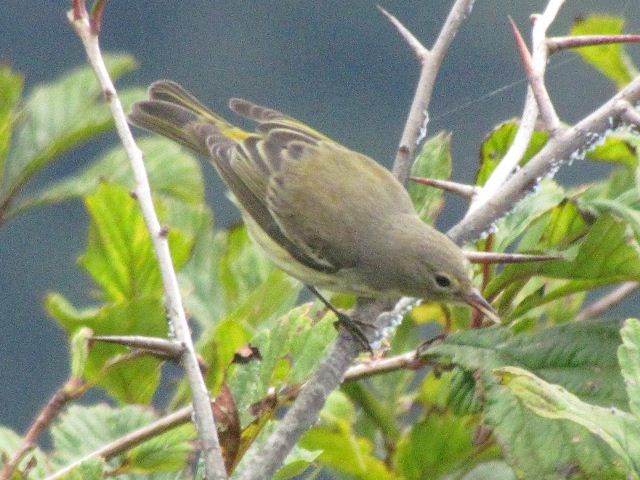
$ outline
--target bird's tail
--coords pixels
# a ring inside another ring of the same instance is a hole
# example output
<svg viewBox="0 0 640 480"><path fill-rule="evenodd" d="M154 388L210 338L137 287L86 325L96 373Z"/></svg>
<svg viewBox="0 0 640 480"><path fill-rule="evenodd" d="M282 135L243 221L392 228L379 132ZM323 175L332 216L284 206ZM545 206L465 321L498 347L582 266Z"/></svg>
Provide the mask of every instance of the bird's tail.
<svg viewBox="0 0 640 480"><path fill-rule="evenodd" d="M161 80L153 83L148 90L149 100L137 102L133 105L132 110L128 117L130 123L141 128L163 135L201 154L208 156L209 152L206 141L206 136L203 132L211 132L211 128L202 128L207 126L213 127L216 132L234 142L240 141L250 136L250 133L230 124L225 120L202 105L196 98L177 83L166 80Z"/></svg>

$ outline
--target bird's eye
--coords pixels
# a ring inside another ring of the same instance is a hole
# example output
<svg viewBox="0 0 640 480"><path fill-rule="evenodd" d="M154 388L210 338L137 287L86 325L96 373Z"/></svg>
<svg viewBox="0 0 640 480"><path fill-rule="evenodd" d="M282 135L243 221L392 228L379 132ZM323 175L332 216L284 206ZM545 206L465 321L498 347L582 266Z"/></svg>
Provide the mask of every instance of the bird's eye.
<svg viewBox="0 0 640 480"><path fill-rule="evenodd" d="M443 274L436 274L435 279L436 282L439 287L446 288L450 286L451 286L451 279L447 276Z"/></svg>

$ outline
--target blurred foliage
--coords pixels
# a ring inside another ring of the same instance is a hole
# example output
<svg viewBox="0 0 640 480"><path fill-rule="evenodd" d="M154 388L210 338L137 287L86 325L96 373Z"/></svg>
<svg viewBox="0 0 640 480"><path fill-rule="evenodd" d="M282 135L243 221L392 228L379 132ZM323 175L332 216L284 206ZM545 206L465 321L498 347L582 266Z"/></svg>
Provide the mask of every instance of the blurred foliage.
<svg viewBox="0 0 640 480"><path fill-rule="evenodd" d="M610 173L596 181L573 188L564 187L551 178L539 179L535 190L498 221L488 238L477 242L477 249L559 255L557 260L477 269L476 283L499 310L503 326L470 330L471 314L467 307L424 303L409 314L388 344L388 356L412 351L425 339L441 336L422 347L422 363L345 384L330 396L317 425L306 432L275 478L408 479L550 479L637 478L640 474L640 321L599 318L575 322L588 297L626 282L640 282L640 185L637 133L618 131L587 153L582 161L607 164ZM50 429L52 445L48 452L35 446L19 463L15 476L40 478L157 419L162 415L150 403L168 410L189 402L189 390L183 379L175 380L164 359L116 345L90 341L90 335L170 336L164 307L162 284L148 232L131 191L134 185L126 157L119 146L107 151L70 176L25 195L22 190L36 173L66 152L112 128L112 120L91 72L82 67L35 89L22 99L22 79L7 67L0 67L0 224L40 206L81 198L89 218L86 246L78 265L86 272L93 304L76 305L59 293L50 293L44 301L48 314L69 334L70 376L84 389L99 388L110 402L65 409ZM203 176L197 159L165 139L149 137L140 140L160 220L168 229L170 246L207 382L216 400L215 412L228 467L236 473L243 470L242 457L249 447L262 444L277 425L282 413L314 371L336 335L333 316L318 303L298 303L301 285L277 269L253 245L244 227L216 229L213 211L205 204ZM185 423L107 460L84 459L65 478L175 479L201 477L191 423ZM451 133L439 133L423 142L411 176L448 179L452 174ZM496 126L480 145L476 184L482 186L509 148L519 125L513 119ZM581 48L579 55L621 87L636 73L622 46ZM408 192L423 221L435 222L445 200L440 190L412 183ZM621 32L621 19L594 15L577 21L572 35ZM0 465L20 447L21 436L0 426ZM134 68L131 57L114 54L107 59L114 78ZM548 134L536 131L521 165L534 156L548 142ZM136 88L120 91L126 104L143 93ZM353 299L335 296L342 307Z"/></svg>

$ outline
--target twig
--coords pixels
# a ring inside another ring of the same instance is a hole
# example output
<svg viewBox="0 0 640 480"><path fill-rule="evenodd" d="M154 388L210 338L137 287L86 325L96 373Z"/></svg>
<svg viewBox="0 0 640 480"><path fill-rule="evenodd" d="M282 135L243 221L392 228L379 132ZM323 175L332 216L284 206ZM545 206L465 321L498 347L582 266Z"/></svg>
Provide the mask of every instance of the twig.
<svg viewBox="0 0 640 480"><path fill-rule="evenodd" d="M636 129L640 129L640 115L630 102L621 102L618 106L622 120L626 123L632 126Z"/></svg>
<svg viewBox="0 0 640 480"><path fill-rule="evenodd" d="M544 83L544 80L540 73L536 71L533 60L519 31L513 19L509 16L509 20L519 53L523 63L524 69L532 91L537 103L540 114L547 130L552 134L560 127L560 121L556 112Z"/></svg>
<svg viewBox="0 0 640 480"><path fill-rule="evenodd" d="M477 210L485 210L489 208L488 199L496 195L496 193L512 174L517 167L528 147L534 132L539 112L537 102L530 86L527 91L526 99L518 129L513 141L505 155L493 171L482 188L474 198L466 215L472 215ZM545 42L547 29L555 18L565 0L550 0L542 15L538 16L533 26L532 37L532 59L533 67L539 77L544 78L548 54Z"/></svg>
<svg viewBox="0 0 640 480"><path fill-rule="evenodd" d="M467 198L472 198L478 190L478 188L472 185L463 184L447 180L418 177L411 176L409 180L422 184L427 185L447 191L461 196Z"/></svg>
<svg viewBox="0 0 640 480"><path fill-rule="evenodd" d="M592 46L622 43L636 43L640 42L640 35L628 34L619 34L615 35L593 35L571 36L550 37L545 40L550 53L554 53L562 50Z"/></svg>
<svg viewBox="0 0 640 480"><path fill-rule="evenodd" d="M193 414L193 408L189 405L164 416L145 426L131 432L88 454L47 478L46 480L54 480L63 476L82 463L92 458L101 458L108 460L157 436L190 421ZM430 363L420 356L425 352L413 350L391 357L368 361L350 367L344 375L342 382L351 382L377 375L404 369L416 370L424 367ZM291 395L299 395L300 390L292 390Z"/></svg>
<svg viewBox="0 0 640 480"><path fill-rule="evenodd" d="M22 440L22 442L11 458L4 465L0 474L0 480L9 480L22 459L30 450L36 446L37 439L48 427L58 415L67 403L83 394L85 390L82 380L76 378L72 378L67 381L63 387L56 391L38 415Z"/></svg>
<svg viewBox="0 0 640 480"><path fill-rule="evenodd" d="M193 414L193 408L189 405L176 411L171 414L161 418L146 426L138 429L127 434L71 463L44 480L54 480L62 478L71 471L82 463L93 458L102 458L107 460L132 448L159 434L190 421Z"/></svg>
<svg viewBox="0 0 640 480"><path fill-rule="evenodd" d="M627 296L632 293L640 287L640 282L625 282L609 293L586 307L576 316L575 321L584 321L598 316L611 308L623 300Z"/></svg>
<svg viewBox="0 0 640 480"><path fill-rule="evenodd" d="M462 244L479 236L496 221L508 213L518 201L525 197L538 183L544 177L555 173L563 161L575 158L581 158L586 152L591 147L609 131L617 126L623 111L620 105L634 104L640 101L640 75L607 102L572 127L561 131L556 137L552 137L541 150L503 185L486 198L483 208L477 208L467 213L463 220L449 230L448 235L458 243Z"/></svg>
<svg viewBox="0 0 640 480"><path fill-rule="evenodd" d="M378 10L389 20L413 51L419 61L424 62L429 55L429 51L395 16L391 14L381 6L377 5Z"/></svg>
<svg viewBox="0 0 640 480"><path fill-rule="evenodd" d="M465 256L471 263L488 264L500 263L505 264L534 262L539 261L558 260L562 259L562 256L556 255L546 255L524 254L513 253L493 252L471 251L464 251Z"/></svg>
<svg viewBox="0 0 640 480"><path fill-rule="evenodd" d="M170 340L155 337L137 336L119 336L93 336L89 340L117 344L132 348L138 348L150 351L156 353L162 353L165 357L178 359L184 351L184 346L178 342Z"/></svg>
<svg viewBox="0 0 640 480"><path fill-rule="evenodd" d="M413 100L397 151L393 168L393 173L403 185L407 183L415 149L420 140L426 136L426 124L428 120L427 114L436 78L445 55L459 28L472 9L474 0L456 0L431 50L427 50L415 38L398 20L383 9L378 7L398 30L421 61L421 71Z"/></svg>
<svg viewBox="0 0 640 480"><path fill-rule="evenodd" d="M203 451L207 479L226 479L227 476L206 385L200 371L196 354L185 315L176 275L172 263L167 237L167 230L161 226L156 215L142 153L135 143L127 122L124 112L103 60L97 36L87 15L83 0L73 0L73 8L68 15L69 20L84 45L89 62L95 71L111 110L119 136L130 160L136 184L135 191L158 261L163 283L167 313L176 339L184 345L182 363L191 389L195 421ZM77 17L78 12L85 14Z"/></svg>

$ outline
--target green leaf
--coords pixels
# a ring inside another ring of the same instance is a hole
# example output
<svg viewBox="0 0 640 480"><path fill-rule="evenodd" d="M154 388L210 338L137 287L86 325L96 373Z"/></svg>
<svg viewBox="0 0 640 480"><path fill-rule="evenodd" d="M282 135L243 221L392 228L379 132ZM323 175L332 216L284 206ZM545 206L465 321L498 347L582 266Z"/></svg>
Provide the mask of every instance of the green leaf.
<svg viewBox="0 0 640 480"><path fill-rule="evenodd" d="M15 118L15 110L22 93L23 85L23 80L22 76L12 71L10 67L5 65L0 65L0 186L2 183L5 160L10 143L14 127Z"/></svg>
<svg viewBox="0 0 640 480"><path fill-rule="evenodd" d="M516 367L503 367L494 371L511 392L529 408L539 415L551 419L559 419L568 420L584 427L594 434L601 438L623 459L633 478L639 478L640 472L640 419L628 413L612 407L605 408L588 404L558 385L548 383L527 371Z"/></svg>
<svg viewBox="0 0 640 480"><path fill-rule="evenodd" d="M11 478L22 479L23 477L19 474L29 472L29 478L44 478L48 475L44 468L47 463L47 459L44 453L36 446L26 454L18 464L16 472ZM12 430L0 425L0 471L6 460L12 458L24 440Z"/></svg>
<svg viewBox="0 0 640 480"><path fill-rule="evenodd" d="M494 239L495 251L504 251L538 219L563 200L565 195L564 190L554 181L550 179L546 179L541 181L538 188L535 193L530 194L521 201L517 203L514 209L496 224ZM535 246L526 246L522 244L518 250L533 250Z"/></svg>
<svg viewBox="0 0 640 480"><path fill-rule="evenodd" d="M320 321L316 321L319 306L309 304L305 304L295 308L283 316L270 329L262 331L251 339L251 344L258 348L262 357L261 361L256 361L236 366L229 380L229 388L232 390L243 425L252 420L247 413L249 406L265 397L272 388L277 392L289 386L300 385L306 381L323 356L337 334L332 324L335 319L334 315L325 315Z"/></svg>
<svg viewBox="0 0 640 480"><path fill-rule="evenodd" d="M106 464L103 459L98 457L99 458L90 458L83 461L63 477L67 480L102 480L106 477L104 476Z"/></svg>
<svg viewBox="0 0 640 480"><path fill-rule="evenodd" d="M516 480L517 478L515 474L508 464L502 461L491 461L476 466L463 477L462 480Z"/></svg>
<svg viewBox="0 0 640 480"><path fill-rule="evenodd" d="M535 275L551 278L570 280L563 285L541 295L537 291L525 299L511 312L510 319L523 315L531 309L570 294L595 288L600 286L632 280L640 280L640 251L637 244L630 238L628 226L608 215L604 215L596 221L579 245L570 247L562 252L566 259L506 266L501 274L492 280L485 291L486 296L493 296L516 281L530 278Z"/></svg>
<svg viewBox="0 0 640 480"><path fill-rule="evenodd" d="M189 310L204 328L209 328L246 302L246 298L269 278L276 269L260 250L251 242L244 225L214 234L212 230L213 219L205 214L201 219L201 226L196 237L192 255L180 274L180 280L184 290L189 292L185 300Z"/></svg>
<svg viewBox="0 0 640 480"><path fill-rule="evenodd" d="M80 328L88 327L97 335L137 335L166 337L168 328L161 298L139 298L119 304L108 304L98 309L77 310L62 296L50 293L45 300L45 309L73 337ZM133 403L150 403L159 384L161 361L151 356L145 356L128 359L124 357L129 351L126 347L97 341L92 347L87 358L83 376L89 381L103 388L112 396L122 402ZM126 361L113 363L119 358Z"/></svg>
<svg viewBox="0 0 640 480"><path fill-rule="evenodd" d="M469 371L481 370L486 371L505 366L519 366L530 370L547 381L560 384L583 399L600 404L621 406L626 404L626 396L616 357L617 348L620 342L618 333L619 321L599 320L564 324L548 328L533 334L525 332L514 335L507 329L498 327L460 332L449 336L442 343L429 348L429 354L449 358L457 365Z"/></svg>
<svg viewBox="0 0 640 480"><path fill-rule="evenodd" d="M616 468L610 451L594 437L580 427L567 422L558 422L531 415L529 410L503 387L497 384L491 370L508 366L515 366L526 369L548 382L557 383L583 400L609 407L613 405L621 406L626 404L626 397L616 360L616 351L619 344L618 321L588 321L577 323L570 323L549 328L534 334L522 333L515 335L506 329L498 328L465 331L451 335L441 344L432 346L428 351L430 355L437 355L443 363L448 360L471 373L481 383L477 388L483 393L485 422L492 427L505 456L514 470L524 477L563 478L559 473L572 466L581 470L587 479L591 475Z"/></svg>
<svg viewBox="0 0 640 480"><path fill-rule="evenodd" d="M451 175L451 133L442 132L424 142L411 170L411 176L416 177L436 179L448 179ZM416 210L423 221L430 224L434 223L444 203L442 190L414 182L409 182L408 191Z"/></svg>
<svg viewBox="0 0 640 480"><path fill-rule="evenodd" d="M483 185L489 177L493 170L506 154L517 132L518 126L517 122L513 121L508 121L499 125L490 132L484 140L481 146L480 153L480 168L476 177L476 185ZM548 133L540 131L534 131L529 145L520 162L520 166L526 164L544 145L548 139Z"/></svg>
<svg viewBox="0 0 640 480"><path fill-rule="evenodd" d="M87 197L85 203L90 215L89 238L86 253L80 257L80 263L103 289L105 298L115 302L141 297L162 295L162 282L151 240L137 203L124 188L114 185L102 184L96 193ZM172 228L169 232L169 241L175 269L179 269L187 259L190 251L190 241L178 230Z"/></svg>
<svg viewBox="0 0 640 480"><path fill-rule="evenodd" d="M369 440L356 434L353 428L354 413L351 407L351 414L344 414L349 408L349 403L340 392L332 392L321 414L322 424L307 431L300 440L299 445L309 450L321 450L322 452L317 461L321 464L337 472L355 477L364 480L382 480L394 478L393 474L385 464L374 455L374 444ZM351 459L345 463L345 458Z"/></svg>
<svg viewBox="0 0 640 480"><path fill-rule="evenodd" d="M77 330L71 337L70 345L71 365L71 376L74 378L82 378L86 365L90 350L89 340L93 333L91 329L85 327Z"/></svg>
<svg viewBox="0 0 640 480"><path fill-rule="evenodd" d="M414 425L409 432L398 444L394 457L395 470L408 480L418 480L428 478L439 478L443 475L463 466L474 451L472 440L472 430L465 419L451 414L443 414L433 413Z"/></svg>
<svg viewBox="0 0 640 480"><path fill-rule="evenodd" d="M31 176L66 151L91 138L112 128L113 122L110 111L102 96L102 92L91 68L87 66L73 70L51 83L36 87L28 97L21 115L20 127L15 133L15 140L9 156L6 161L3 182L0 188L0 204L5 208ZM135 61L128 55L106 55L105 60L114 80L135 67ZM121 99L126 106L135 98L140 98L144 94L139 90L125 90L120 93Z"/></svg>
<svg viewBox="0 0 640 480"><path fill-rule="evenodd" d="M204 199L204 183L198 160L171 141L160 137L148 137L137 142L145 156L145 164L153 195L193 204L203 203ZM48 185L43 189L15 203L6 216L16 216L30 209L44 205L57 203L94 193L101 184L106 182L120 184L130 191L134 189L134 181L129 161L122 147L117 146L80 171L58 182Z"/></svg>
<svg viewBox="0 0 640 480"><path fill-rule="evenodd" d="M575 49L585 62L589 64L609 79L615 83L618 88L624 87L631 79L638 74L630 59L625 52L622 43L611 43L603 45L584 47ZM591 15L577 21L571 29L570 35L575 36L583 35L618 34L623 33L624 18L605 15Z"/></svg>
<svg viewBox="0 0 640 480"><path fill-rule="evenodd" d="M636 148L619 136L611 135L605 139L604 143L589 150L586 154L585 158L592 161L611 162L619 163L630 170L635 170L638 165L638 158Z"/></svg>
<svg viewBox="0 0 640 480"><path fill-rule="evenodd" d="M283 466L277 471L273 478L275 480L284 480L295 477L302 474L310 466L314 464L314 462L322 452L319 450L311 451L295 446L289 453L285 459Z"/></svg>
<svg viewBox="0 0 640 480"><path fill-rule="evenodd" d="M157 418L150 410L132 406L115 409L104 404L93 406L71 406L50 430L54 445L54 463L60 465L68 464L126 434L153 422ZM142 444L127 453L119 455L108 461L109 469L119 469L119 478L134 478L133 473L149 472L178 471L185 467L188 455L193 452L190 442L196 437L192 425L186 425L165 433ZM154 475L148 478L163 479L175 478L175 475ZM165 455L163 459L162 451Z"/></svg>
<svg viewBox="0 0 640 480"><path fill-rule="evenodd" d="M640 322L636 319L627 319L621 331L622 343L618 350L618 357L621 368L621 372L624 379L629 399L629 407L631 412L640 420Z"/></svg>
<svg viewBox="0 0 640 480"><path fill-rule="evenodd" d="M193 451L191 442L197 439L197 434L193 425L189 423L173 429L154 437L142 444L137 446L130 451L127 456L130 462L132 470L138 473L147 473L161 471L178 471L184 467Z"/></svg>

